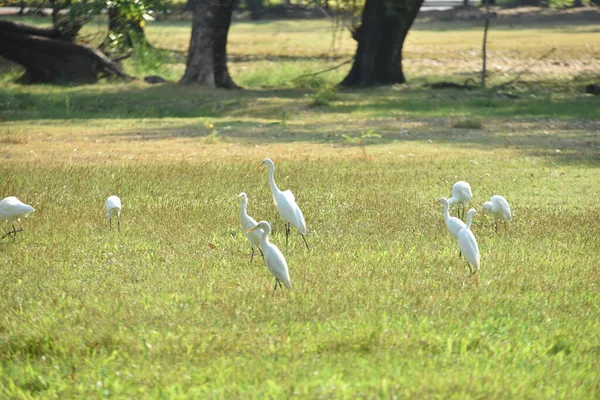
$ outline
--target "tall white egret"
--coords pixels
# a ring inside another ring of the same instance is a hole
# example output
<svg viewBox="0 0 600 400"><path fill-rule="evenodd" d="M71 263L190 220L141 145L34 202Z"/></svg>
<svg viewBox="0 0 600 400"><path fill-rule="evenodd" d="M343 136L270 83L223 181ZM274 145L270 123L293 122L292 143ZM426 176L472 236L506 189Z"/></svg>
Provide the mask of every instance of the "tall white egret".
<svg viewBox="0 0 600 400"><path fill-rule="evenodd" d="M500 195L493 195L491 199L483 204L483 208L484 212L489 212L495 216L495 229L497 233L498 219L502 219L506 229L506 222L511 219L512 216L510 206L506 199Z"/></svg>
<svg viewBox="0 0 600 400"><path fill-rule="evenodd" d="M452 190L452 198L448 199L449 205L453 205L455 203L462 206L462 217L461 217L460 208L458 214L459 218L463 218L464 218L465 210L467 204L471 199L473 195L469 183L462 181L458 181L453 185Z"/></svg>
<svg viewBox="0 0 600 400"><path fill-rule="evenodd" d="M270 272L275 278L276 280L273 292L275 292L277 286L281 287L283 283L287 289L291 288L291 283L288 269L286 261L283 255L279 249L269 241L268 237L271 232L271 225L266 221L261 221L255 226L248 230L249 233L262 228L262 232L260 238L260 247L262 250L267 267Z"/></svg>
<svg viewBox="0 0 600 400"><path fill-rule="evenodd" d="M471 230L472 219L477 212L473 207L467 213L467 218L466 226L459 232L458 239L458 243L462 254L469 263L470 265L470 275L474 275L480 268L480 254L476 239Z"/></svg>
<svg viewBox="0 0 600 400"><path fill-rule="evenodd" d="M120 232L120 217L122 205L121 207L121 201L119 197L115 195L111 195L106 201L106 215L109 220L109 226L112 230L112 216L117 218L118 229Z"/></svg>
<svg viewBox="0 0 600 400"><path fill-rule="evenodd" d="M458 218L450 216L449 211L449 203L447 199L443 197L433 204L442 204L444 208L443 209L443 216L449 232L455 237L458 238L459 233L465 226L464 222Z"/></svg>
<svg viewBox="0 0 600 400"><path fill-rule="evenodd" d="M36 211L32 206L25 204L16 197L10 196L0 201L0 220L8 221L12 226L12 230L3 235L0 239L2 239L9 235L13 235L13 239L16 238L16 233L22 231L23 229L20 218L28 217L29 213ZM16 229L15 222L19 225L19 229Z"/></svg>
<svg viewBox="0 0 600 400"><path fill-rule="evenodd" d="M288 237L291 231L290 224L294 226L298 230L301 235L308 250L310 250L305 237L307 230L306 223L301 210L297 204L293 193L289 190L281 191L276 184L274 178L274 173L275 167L273 161L269 158L265 158L257 168L259 169L266 164L269 168L269 182L275 204L279 213L284 220L286 225L286 248L288 244Z"/></svg>
<svg viewBox="0 0 600 400"><path fill-rule="evenodd" d="M250 262L252 262L254 255L254 248L258 247L262 255L262 251L260 248L260 238L262 233L262 229L257 229L253 231L249 232L250 229L255 227L257 224L256 220L247 214L247 210L248 198L245 192L241 192L237 197L242 199L241 203L240 212L240 225L244 233L251 245L251 255Z"/></svg>

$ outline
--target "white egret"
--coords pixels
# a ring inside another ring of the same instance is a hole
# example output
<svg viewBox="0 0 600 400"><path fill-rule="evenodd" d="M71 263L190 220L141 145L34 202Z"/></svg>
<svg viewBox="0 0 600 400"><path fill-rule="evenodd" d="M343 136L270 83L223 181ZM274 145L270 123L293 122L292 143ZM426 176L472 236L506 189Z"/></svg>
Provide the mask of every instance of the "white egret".
<svg viewBox="0 0 600 400"><path fill-rule="evenodd" d="M250 262L252 262L254 255L254 248L258 247L262 255L262 251L260 248L260 238L262 233L262 229L257 229L251 232L249 232L250 229L255 227L257 224L256 220L247 214L247 210L248 198L245 192L241 192L237 197L242 199L240 210L240 225L244 233L251 245L251 255Z"/></svg>
<svg viewBox="0 0 600 400"><path fill-rule="evenodd" d="M467 213L467 218L466 226L459 232L458 239L458 243L462 254L469 263L471 272L470 275L474 275L480 268L480 254L476 239L471 230L472 219L477 212L473 207Z"/></svg>
<svg viewBox="0 0 600 400"><path fill-rule="evenodd" d="M498 219L502 219L506 229L506 221L510 220L512 216L510 206L506 199L500 195L493 195L491 199L483 204L483 210L492 214L495 216L495 229L497 233Z"/></svg>
<svg viewBox="0 0 600 400"><path fill-rule="evenodd" d="M448 199L449 205L453 205L455 203L462 206L462 217L461 217L459 209L458 215L460 218L464 218L465 210L467 204L471 199L473 195L469 183L462 181L458 181L453 185L452 190L452 198Z"/></svg>
<svg viewBox="0 0 600 400"><path fill-rule="evenodd" d="M283 255L279 249L269 241L268 237L271 232L271 225L266 221L261 221L255 226L248 230L249 233L262 228L262 232L260 238L260 247L262 250L267 267L270 272L275 278L276 280L273 292L275 292L277 286L281 287L283 283L287 289L291 288L291 283L288 269L286 261Z"/></svg>
<svg viewBox="0 0 600 400"><path fill-rule="evenodd" d="M454 237L458 238L459 233L465 226L464 222L458 218L450 216L449 211L449 203L446 198L442 197L437 201L433 204L442 204L444 208L443 211L443 217L449 231Z"/></svg>
<svg viewBox="0 0 600 400"><path fill-rule="evenodd" d="M20 218L28 217L29 213L36 211L32 206L25 204L16 197L10 196L0 201L0 220L5 220L12 224L12 230L3 235L0 239L2 239L9 235L13 235L13 239L16 238L16 233L22 231L23 229ZM19 229L16 229L15 222L19 225Z"/></svg>
<svg viewBox="0 0 600 400"><path fill-rule="evenodd" d="M286 225L286 248L288 244L288 237L291 231L290 224L294 226L298 230L301 235L308 250L310 250L305 237L307 230L306 223L301 210L297 204L293 193L289 190L281 191L277 186L274 180L274 171L275 167L273 161L266 157L258 167L256 168L259 169L266 164L269 168L269 182L275 204L279 213L284 220Z"/></svg>
<svg viewBox="0 0 600 400"><path fill-rule="evenodd" d="M120 217L122 205L121 207L121 201L119 197L115 195L113 195L107 198L106 205L106 215L109 220L109 227L112 228L112 216L117 218L118 229L120 232Z"/></svg>

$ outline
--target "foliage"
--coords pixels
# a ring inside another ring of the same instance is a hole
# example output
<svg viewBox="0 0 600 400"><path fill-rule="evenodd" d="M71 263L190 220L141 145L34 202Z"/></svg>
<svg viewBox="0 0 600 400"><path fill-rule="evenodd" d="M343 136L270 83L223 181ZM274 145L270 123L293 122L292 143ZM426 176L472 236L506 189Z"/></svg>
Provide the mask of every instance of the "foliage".
<svg viewBox="0 0 600 400"><path fill-rule="evenodd" d="M327 84L322 84L317 90L312 99L310 106L315 107L330 106L331 102L335 101L337 97L337 88L335 85Z"/></svg>

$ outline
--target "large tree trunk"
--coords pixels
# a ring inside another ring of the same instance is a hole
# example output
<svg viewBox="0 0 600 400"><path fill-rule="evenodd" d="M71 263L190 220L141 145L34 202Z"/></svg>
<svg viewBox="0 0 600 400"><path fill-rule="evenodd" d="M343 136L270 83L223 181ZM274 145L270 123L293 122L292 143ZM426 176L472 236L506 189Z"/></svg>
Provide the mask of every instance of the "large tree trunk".
<svg viewBox="0 0 600 400"><path fill-rule="evenodd" d="M134 79L123 72L120 67L94 48L87 46L79 45L63 39L59 30L55 28L39 28L7 21L0 21L0 56L7 58L23 66L27 70L20 80L27 83L44 83L48 82L81 84L96 82L99 74L113 75L130 79Z"/></svg>
<svg viewBox="0 0 600 400"><path fill-rule="evenodd" d="M193 11L192 24L192 31L185 73L180 82L184 84L199 84L211 87L238 88L230 76L227 66L227 53L226 49L228 32L230 26L234 3L234 0L196 0Z"/></svg>
<svg viewBox="0 0 600 400"><path fill-rule="evenodd" d="M352 36L359 43L351 70L340 84L344 86L365 86L385 84L404 83L405 79L402 69L402 47L409 30L417 15L424 0L367 0L363 11L361 24Z"/></svg>

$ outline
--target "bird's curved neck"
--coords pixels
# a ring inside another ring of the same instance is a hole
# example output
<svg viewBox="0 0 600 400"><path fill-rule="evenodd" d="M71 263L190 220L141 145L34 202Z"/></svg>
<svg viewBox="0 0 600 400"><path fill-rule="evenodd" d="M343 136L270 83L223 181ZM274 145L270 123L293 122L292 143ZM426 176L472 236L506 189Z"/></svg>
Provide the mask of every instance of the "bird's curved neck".
<svg viewBox="0 0 600 400"><path fill-rule="evenodd" d="M471 228L472 219L472 215L468 213L467 212L466 224L466 228L469 229Z"/></svg>
<svg viewBox="0 0 600 400"><path fill-rule="evenodd" d="M457 200L455 197L452 197L448 199L448 205L450 205L454 204Z"/></svg>
<svg viewBox="0 0 600 400"><path fill-rule="evenodd" d="M270 233L270 229L267 229L263 228L263 232L260 238L260 241L261 247L265 246L270 244L269 241L268 237Z"/></svg>
<svg viewBox="0 0 600 400"><path fill-rule="evenodd" d="M241 203L240 212L240 217L245 218L243 217L247 217L247 207L248 201L247 199L243 199Z"/></svg>
<svg viewBox="0 0 600 400"><path fill-rule="evenodd" d="M279 193L280 191L278 187L275 182L274 177L274 172L275 168L274 165L269 165L269 182L271 190L273 194Z"/></svg>
<svg viewBox="0 0 600 400"><path fill-rule="evenodd" d="M444 203L443 206L443 216L446 223L447 223L450 218L449 209L449 205L448 203Z"/></svg>

